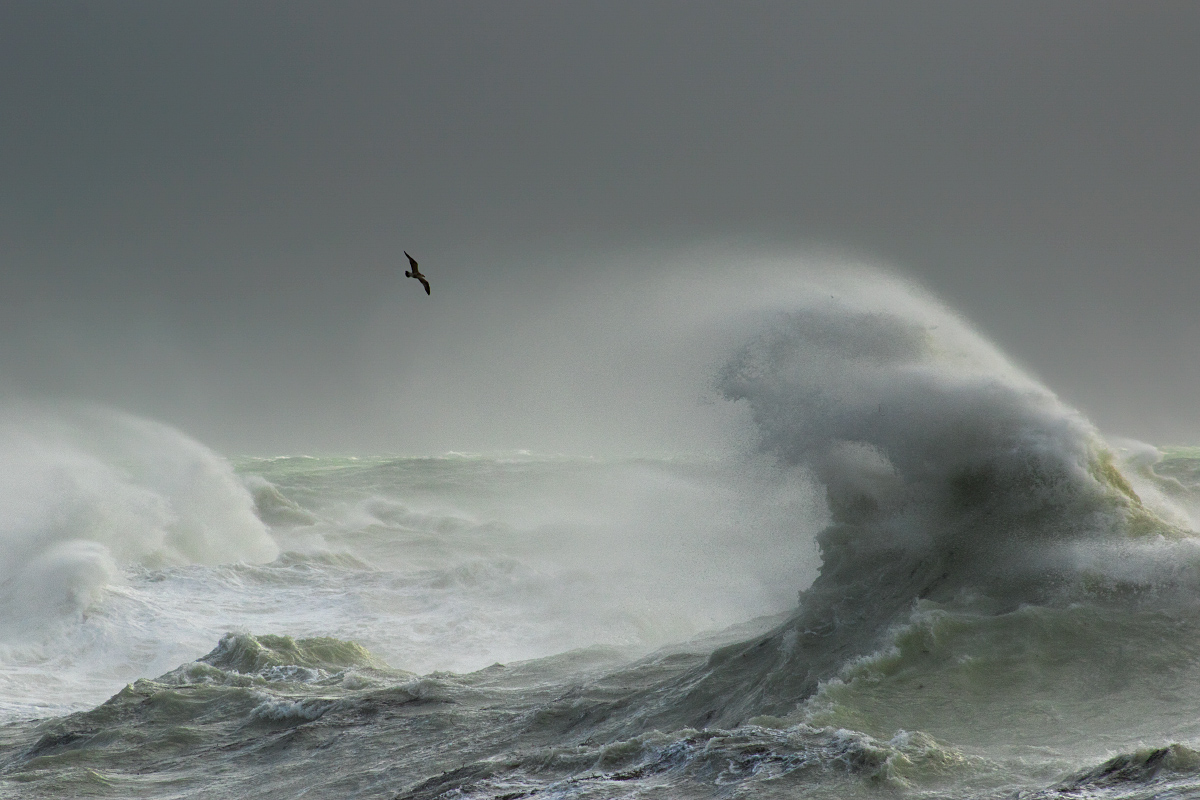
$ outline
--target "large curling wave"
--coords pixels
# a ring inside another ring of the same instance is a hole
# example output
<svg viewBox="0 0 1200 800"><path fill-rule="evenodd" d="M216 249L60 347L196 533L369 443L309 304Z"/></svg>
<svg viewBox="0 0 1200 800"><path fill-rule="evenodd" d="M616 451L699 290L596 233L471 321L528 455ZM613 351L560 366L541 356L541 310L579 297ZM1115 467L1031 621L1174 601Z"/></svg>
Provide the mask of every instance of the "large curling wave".
<svg viewBox="0 0 1200 800"><path fill-rule="evenodd" d="M801 595L798 611L764 636L715 651L705 666L676 683L650 723L728 727L762 715L786 716L857 659L891 646L929 603L991 617L1028 605L1063 606L1080 600L1176 590L1195 598L1200 571L1191 515L1179 501L1186 491L1153 473L1154 448L1111 445L1083 415L1012 363L955 315L917 290L891 278L873 277L811 287L794 306L771 314L721 371L717 384L726 398L749 407L760 448L784 469L824 487L829 523L817 536L823 564L815 581Z"/></svg>

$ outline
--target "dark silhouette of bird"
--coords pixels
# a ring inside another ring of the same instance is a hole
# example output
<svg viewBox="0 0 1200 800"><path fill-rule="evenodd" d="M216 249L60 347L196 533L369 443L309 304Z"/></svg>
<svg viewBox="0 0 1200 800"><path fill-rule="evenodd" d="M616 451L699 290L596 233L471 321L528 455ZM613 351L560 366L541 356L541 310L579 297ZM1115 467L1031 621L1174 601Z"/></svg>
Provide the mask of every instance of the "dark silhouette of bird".
<svg viewBox="0 0 1200 800"><path fill-rule="evenodd" d="M411 265L411 271L405 271L405 276L411 278L415 278L423 285L427 295L431 295L430 285L426 277L419 270L417 261L404 250L404 253Z"/></svg>

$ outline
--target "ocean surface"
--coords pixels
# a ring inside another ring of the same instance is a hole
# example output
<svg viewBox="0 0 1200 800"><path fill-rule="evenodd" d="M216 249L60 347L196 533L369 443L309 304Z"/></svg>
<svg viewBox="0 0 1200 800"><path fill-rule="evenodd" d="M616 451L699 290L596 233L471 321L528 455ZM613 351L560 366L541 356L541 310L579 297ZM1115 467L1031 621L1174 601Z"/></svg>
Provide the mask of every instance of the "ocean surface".
<svg viewBox="0 0 1200 800"><path fill-rule="evenodd" d="M1200 798L1200 450L1109 439L940 304L895 284L852 293L815 290L736 325L737 339L714 359L715 391L747 421L746 445L714 453L605 458L528 453L449 453L426 457L225 457L167 425L104 409L9 409L0 419L0 798Z"/></svg>

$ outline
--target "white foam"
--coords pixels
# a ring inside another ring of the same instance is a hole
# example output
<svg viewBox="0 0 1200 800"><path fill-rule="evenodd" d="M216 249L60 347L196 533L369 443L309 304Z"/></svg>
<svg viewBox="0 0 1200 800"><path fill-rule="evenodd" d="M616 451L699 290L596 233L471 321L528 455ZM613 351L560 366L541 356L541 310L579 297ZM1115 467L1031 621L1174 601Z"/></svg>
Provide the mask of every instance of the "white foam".
<svg viewBox="0 0 1200 800"><path fill-rule="evenodd" d="M728 396L749 403L765 449L786 463L810 470L824 487L834 523L821 537L825 564L819 583L868 581L883 567L893 570L895 560L937 561L936 571L949 573L947 589L987 574L1005 579L1064 542L1111 535L1123 540L1128 516L1150 510L1121 487L1115 456L1098 431L1078 412L1006 360L998 350L940 304L901 282L879 276L847 280L834 294L816 291L790 311L776 315L724 372L721 385ZM1155 494L1155 505L1162 507L1167 499Z"/></svg>
<svg viewBox="0 0 1200 800"><path fill-rule="evenodd" d="M9 408L0 411L0 577L0 628L9 634L35 632L53 619L84 613L103 587L121 581L122 569L131 565L202 564L270 560L278 551L273 539L254 513L252 499L227 462L198 443L168 426L120 413L96 409L63 409L48 411Z"/></svg>

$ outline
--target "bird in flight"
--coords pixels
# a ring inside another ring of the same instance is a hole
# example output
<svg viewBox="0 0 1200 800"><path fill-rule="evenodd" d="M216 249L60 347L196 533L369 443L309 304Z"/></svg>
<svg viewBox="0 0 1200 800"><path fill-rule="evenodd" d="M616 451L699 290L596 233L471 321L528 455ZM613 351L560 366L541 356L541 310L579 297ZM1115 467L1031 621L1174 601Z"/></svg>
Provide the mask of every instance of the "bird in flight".
<svg viewBox="0 0 1200 800"><path fill-rule="evenodd" d="M423 285L427 295L431 295L430 285L427 279L419 270L417 261L404 250L404 253L411 265L411 271L405 271L405 276L417 279Z"/></svg>

